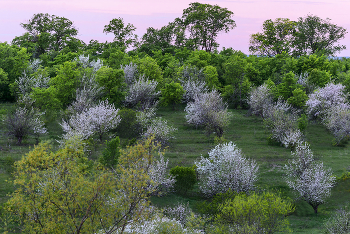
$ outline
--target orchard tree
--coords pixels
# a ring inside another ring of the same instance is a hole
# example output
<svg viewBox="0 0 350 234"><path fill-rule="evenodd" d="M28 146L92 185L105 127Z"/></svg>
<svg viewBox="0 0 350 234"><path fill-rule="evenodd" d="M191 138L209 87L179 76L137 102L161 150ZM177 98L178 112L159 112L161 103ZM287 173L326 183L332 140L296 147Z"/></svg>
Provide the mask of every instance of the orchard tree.
<svg viewBox="0 0 350 234"><path fill-rule="evenodd" d="M257 172L259 168L254 160L250 160L243 157L241 150L237 148L235 144L231 142L218 145L208 153L209 157L207 158L201 157L200 161L196 162L195 163L199 175L200 189L203 194L208 197L214 196L215 194L228 192L230 190L234 191L238 193L243 192L248 192L255 188L254 184L257 180Z"/></svg>
<svg viewBox="0 0 350 234"><path fill-rule="evenodd" d="M313 159L313 155L307 143L299 143L296 148L295 152L292 154L293 158L288 165L285 165L285 169L287 174L286 181L289 187L295 191L299 196L298 198L304 200L313 207L315 214L317 214L318 209L319 205L323 204L326 198L330 196L331 190L335 183L335 178L332 174L331 169L325 169L322 162L317 162Z"/></svg>
<svg viewBox="0 0 350 234"><path fill-rule="evenodd" d="M331 23L329 18L323 19L317 16L313 15L308 15L305 17L300 17L297 23L297 30L295 38L295 55L298 56L308 54L322 53L328 56L333 56L342 50L346 49L346 46L344 45L337 44L339 40L343 39L347 33L346 29L340 26Z"/></svg>
<svg viewBox="0 0 350 234"><path fill-rule="evenodd" d="M209 136L214 131L217 137L222 137L224 133L224 129L229 125L229 121L231 117L230 111L228 112L226 103L224 103L218 91L214 90L213 91L199 95L194 98L194 102L188 103L185 109L186 114L185 116L187 123L192 125L205 127Z"/></svg>
<svg viewBox="0 0 350 234"><path fill-rule="evenodd" d="M115 18L110 21L109 24L104 26L104 28L103 32L107 34L109 33L113 33L115 37L114 36L114 41L117 42L118 46L127 48L132 45L137 41L136 34L135 36L133 32L137 29L133 25L129 23L126 26L122 18Z"/></svg>
<svg viewBox="0 0 350 234"><path fill-rule="evenodd" d="M286 18L277 18L274 22L270 19L263 22L263 32L254 34L251 35L250 44L249 48L250 52L255 53L259 55L272 57L283 52L290 54L293 50L293 45L294 35L296 28L297 23Z"/></svg>
<svg viewBox="0 0 350 234"><path fill-rule="evenodd" d="M227 33L236 26L235 21L231 19L233 13L226 8L222 8L217 5L203 4L195 2L191 3L189 7L183 10L183 14L181 19L184 26L190 32L189 38L196 48L199 48L208 52L210 52L215 48L219 46L216 40L219 33L223 31Z"/></svg>

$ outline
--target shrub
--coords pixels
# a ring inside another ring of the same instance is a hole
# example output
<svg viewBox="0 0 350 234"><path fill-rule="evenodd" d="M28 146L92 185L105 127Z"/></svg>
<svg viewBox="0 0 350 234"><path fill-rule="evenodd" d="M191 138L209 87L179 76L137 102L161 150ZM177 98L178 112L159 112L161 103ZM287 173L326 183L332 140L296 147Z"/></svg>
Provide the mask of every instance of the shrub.
<svg viewBox="0 0 350 234"><path fill-rule="evenodd" d="M279 195L269 192L265 192L261 194L253 193L249 196L245 194L239 194L233 199L229 199L223 204L219 206L219 212L215 218L216 223L228 225L231 233L269 233L282 232L284 233L290 231L289 226L288 228L289 223L286 217L289 214L294 211L292 204L289 200L283 200Z"/></svg>
<svg viewBox="0 0 350 234"><path fill-rule="evenodd" d="M182 97L185 92L183 88L180 83L176 83L172 82L171 83L165 84L165 88L163 89L161 89L161 100L162 104L166 106L170 104L172 104L174 110L176 104L180 103L182 99Z"/></svg>
<svg viewBox="0 0 350 234"><path fill-rule="evenodd" d="M333 135L335 138L335 145L338 145L345 141L349 139L350 135L350 106L346 105L340 105L331 107L325 114L324 117L323 122L327 128Z"/></svg>
<svg viewBox="0 0 350 234"><path fill-rule="evenodd" d="M240 149L238 149L234 143L231 142L218 145L208 153L210 158L205 158L201 157L200 161L195 163L199 175L200 189L203 194L208 197L211 197L219 193L224 193L230 190L237 192L247 192L254 189L254 184L257 179L257 175L258 167L255 161L244 158Z"/></svg>
<svg viewBox="0 0 350 234"><path fill-rule="evenodd" d="M167 124L167 121L161 118L156 118L152 120L151 120L149 126L148 124L146 132L143 135L143 137L147 138L153 135L154 136L154 140L164 146L168 144L170 140L176 138L173 134L177 129Z"/></svg>
<svg viewBox="0 0 350 234"><path fill-rule="evenodd" d="M188 167L176 166L170 170L170 174L173 175L176 181L174 187L176 191L177 192L181 194L187 194L188 191L193 189L194 186L197 181L195 168L193 167Z"/></svg>

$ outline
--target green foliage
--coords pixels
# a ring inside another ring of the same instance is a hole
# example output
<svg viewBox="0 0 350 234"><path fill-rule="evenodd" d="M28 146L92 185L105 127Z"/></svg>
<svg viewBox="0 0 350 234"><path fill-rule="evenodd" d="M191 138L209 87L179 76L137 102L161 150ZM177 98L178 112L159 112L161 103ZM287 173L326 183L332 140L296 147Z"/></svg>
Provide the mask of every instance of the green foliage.
<svg viewBox="0 0 350 234"><path fill-rule="evenodd" d="M7 73L1 68L0 69L0 99L1 99L3 95L4 96L6 89L7 86L8 88L8 84L9 82Z"/></svg>
<svg viewBox="0 0 350 234"><path fill-rule="evenodd" d="M207 85L210 89L219 89L219 83L217 69L214 67L209 65L209 66L204 67L204 71L203 72L205 76L205 80Z"/></svg>
<svg viewBox="0 0 350 234"><path fill-rule="evenodd" d="M120 155L120 140L118 136L117 137L109 141L106 141L106 147L102 153L102 155L99 159L99 161L104 167L109 168L114 168L118 163L118 159Z"/></svg>
<svg viewBox="0 0 350 234"><path fill-rule="evenodd" d="M305 131L308 125L308 118L306 114L302 114L300 118L298 120L298 129L303 132Z"/></svg>
<svg viewBox="0 0 350 234"><path fill-rule="evenodd" d="M58 98L56 97L58 96L56 88L52 86L46 89L44 88L33 88L31 94L30 94L32 98L34 101L34 106L45 112L45 114L56 116L54 115L62 108L62 104Z"/></svg>
<svg viewBox="0 0 350 234"><path fill-rule="evenodd" d="M175 105L176 104L181 103L181 102L183 95L185 92L183 89L183 88L180 83L176 83L173 82L165 84L165 88L161 89L161 101L164 106L171 104L172 104L174 109Z"/></svg>
<svg viewBox="0 0 350 234"><path fill-rule="evenodd" d="M80 73L75 62L65 62L64 64L59 66L57 69L57 76L52 78L49 83L57 90L57 98L65 107L73 101L75 97L75 93L79 82Z"/></svg>
<svg viewBox="0 0 350 234"><path fill-rule="evenodd" d="M103 32L107 34L108 33L113 33L115 37L114 40L117 44L118 46L122 48L123 47L127 48L131 45L136 42L136 38L134 34L133 33L136 29L133 25L129 23L125 26L124 22L122 18L118 18L118 19L115 18L110 21L109 24L104 26L104 28Z"/></svg>
<svg viewBox="0 0 350 234"><path fill-rule="evenodd" d="M116 129L115 130L118 136L123 137L121 138L126 138L130 139L139 137L142 130L142 127L137 120L136 116L137 112L131 109L123 109L119 110L118 115L120 116L121 120Z"/></svg>
<svg viewBox="0 0 350 234"><path fill-rule="evenodd" d="M312 83L316 85L321 88L325 86L326 84L330 82L331 78L331 74L328 72L323 70L313 69L312 69L309 75L308 80Z"/></svg>
<svg viewBox="0 0 350 234"><path fill-rule="evenodd" d="M125 65L129 64L132 60L126 53L118 49L119 50L113 51L115 50L108 50L106 51L102 54L104 58L106 58L109 67L110 67L114 69L120 69L121 65Z"/></svg>
<svg viewBox="0 0 350 234"><path fill-rule="evenodd" d="M239 230L243 232L254 230L254 233L260 233L265 232L269 233L280 232L286 232L290 231L289 226L289 222L285 217L294 211L294 207L290 201L282 199L279 195L269 192L264 192L261 194L253 193L249 195L243 194L239 194L233 199L229 199L219 206L219 212L215 218L215 222L227 225L234 230Z"/></svg>
<svg viewBox="0 0 350 234"><path fill-rule="evenodd" d="M277 97L281 97L285 100L293 96L293 91L299 88L300 91L298 91L294 94L298 96L296 96L292 99L290 100L292 101L299 105L300 104L302 104L303 99L304 95L301 92L303 87L301 85L297 84L297 80L293 72L288 72L290 73L285 74L283 78L283 82L277 85L275 91L275 96Z"/></svg>
<svg viewBox="0 0 350 234"><path fill-rule="evenodd" d="M189 191L193 189L197 181L196 174L196 172L194 166L190 167L188 167L176 166L170 170L170 174L174 176L176 180L174 187L176 191L180 194L182 194L186 195Z"/></svg>
<svg viewBox="0 0 350 234"><path fill-rule="evenodd" d="M185 63L187 65L195 66L200 69L201 69L209 65L211 58L211 54L203 50L194 50L196 51L192 51L190 55L188 57Z"/></svg>
<svg viewBox="0 0 350 234"><path fill-rule="evenodd" d="M146 57L136 60L135 62L137 65L137 67L139 74L142 74L149 78L150 80L154 80L158 82L160 84L164 83L163 82L162 70L154 59L148 56L144 56Z"/></svg>
<svg viewBox="0 0 350 234"><path fill-rule="evenodd" d="M308 97L305 91L300 88L297 88L292 91L292 96L287 99L287 102L295 107L300 108L304 108L307 100L308 100Z"/></svg>
<svg viewBox="0 0 350 234"><path fill-rule="evenodd" d="M121 104L125 97L125 89L126 85L124 81L124 71L121 69L115 69L107 67L104 66L99 69L96 74L96 80L101 87L105 87L104 88L105 95L104 98L109 100L109 102L119 105Z"/></svg>

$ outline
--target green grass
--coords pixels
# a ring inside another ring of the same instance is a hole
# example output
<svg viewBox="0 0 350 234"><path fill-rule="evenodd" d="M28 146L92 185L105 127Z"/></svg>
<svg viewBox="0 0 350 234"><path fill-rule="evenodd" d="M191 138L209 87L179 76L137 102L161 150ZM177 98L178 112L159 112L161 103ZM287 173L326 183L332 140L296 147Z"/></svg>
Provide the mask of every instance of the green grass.
<svg viewBox="0 0 350 234"><path fill-rule="evenodd" d="M279 145L269 145L267 139L268 134L265 129L261 118L247 115L247 110L230 110L233 116L231 123L224 135L226 140L233 141L246 157L256 160L259 166L259 179L257 186L262 189L278 190L285 196L295 198L291 190L287 187L283 178L284 174L282 168L291 157L291 151ZM207 156L208 151L214 147L214 135L206 136L204 129L191 127L186 124L184 106L179 106L174 112L171 107L164 107L159 109L157 114L167 120L169 124L177 128L175 135L176 139L173 139L167 147L165 157L169 159L169 167L182 166L190 166L202 156ZM339 181L332 191L332 194L327 203L319 206L319 214L315 215L310 205L301 201L296 202L296 210L289 218L293 231L299 233L320 233L324 222L337 209L350 200L350 179L343 181ZM345 171L350 169L349 144L341 146L333 146L333 136L321 125L317 123L309 123L305 135L316 158L323 161L324 165L331 168L336 176L340 176ZM10 175L4 170L3 161L7 156L17 160L34 147L35 139L27 138L22 146L15 145L15 141L8 138L2 134L0 138L0 145L2 149L0 153L0 205L7 201L7 195L14 190L13 186L4 181L10 179ZM173 194L163 197L153 197L151 200L153 204L160 207L176 205L178 203L188 203L195 211L197 206L203 200L197 189L187 196L181 196ZM52 122L47 125L49 133L41 138L41 140L50 140L58 147L57 141L62 134L61 128L57 122ZM89 146L91 150L89 157L94 160L98 158L104 147L104 142L93 141ZM1 104L0 109L12 110L13 104ZM121 146L129 140L121 138Z"/></svg>

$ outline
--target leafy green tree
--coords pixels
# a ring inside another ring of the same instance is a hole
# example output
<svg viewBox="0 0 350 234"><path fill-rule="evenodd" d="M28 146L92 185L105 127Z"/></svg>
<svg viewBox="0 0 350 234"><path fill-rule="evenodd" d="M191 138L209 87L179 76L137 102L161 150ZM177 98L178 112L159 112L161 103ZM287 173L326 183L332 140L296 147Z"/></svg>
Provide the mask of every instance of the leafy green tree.
<svg viewBox="0 0 350 234"><path fill-rule="evenodd" d="M74 37L78 35L78 30L74 27L73 22L66 18L42 13L38 13L33 16L27 23L21 23L22 28L24 28L27 32L23 36L17 37L13 40L13 44L14 44L28 48L35 58L38 58L40 55L52 50L56 51L60 51L69 46L72 40L76 41L79 40Z"/></svg>
<svg viewBox="0 0 350 234"><path fill-rule="evenodd" d="M124 81L124 71L121 69L115 69L107 67L102 67L97 71L96 76L96 80L101 87L104 87L105 97L107 99L111 102L116 104L120 104L123 99L124 101L125 95L125 89L126 85Z"/></svg>
<svg viewBox="0 0 350 234"><path fill-rule="evenodd" d="M274 91L275 93L276 98L281 97L285 100L293 96L293 91L297 89L298 87L302 92L303 87L301 85L297 84L297 80L293 72L288 72L290 73L285 74L283 78L283 82L277 85ZM295 94L299 93L299 91L298 90Z"/></svg>
<svg viewBox="0 0 350 234"><path fill-rule="evenodd" d="M126 26L122 18L115 18L110 21L109 24L104 26L104 28L103 32L107 34L109 33L113 33L115 37L114 40L117 44L118 46L127 48L131 45L135 43L137 39L133 32L137 29L133 25L129 23Z"/></svg>
<svg viewBox="0 0 350 234"><path fill-rule="evenodd" d="M308 100L308 97L304 90L300 88L297 88L292 91L292 96L287 99L287 102L294 106L298 108L304 108L307 100Z"/></svg>
<svg viewBox="0 0 350 234"><path fill-rule="evenodd" d="M172 104L174 110L176 104L180 103L185 92L183 89L183 88L180 83L176 83L172 82L171 83L165 84L165 88L161 89L161 102L166 106L170 104Z"/></svg>
<svg viewBox="0 0 350 234"><path fill-rule="evenodd" d="M274 22L270 19L263 22L263 32L254 34L251 35L249 51L253 53L264 56L270 56L268 57L274 56L283 52L290 54L293 50L293 45L294 35L296 28L296 22L292 21L287 18L277 18Z"/></svg>
<svg viewBox="0 0 350 234"><path fill-rule="evenodd" d="M344 45L337 44L339 40L343 39L347 32L345 28L336 25L331 23L329 18L323 19L317 16L313 15L308 15L305 17L299 17L297 24L297 30L295 38L295 51L294 55L298 56L308 54L313 54L317 53L324 54L328 56L333 56L342 50L346 49L346 46Z"/></svg>
<svg viewBox="0 0 350 234"><path fill-rule="evenodd" d="M214 89L219 89L219 85L220 85L218 78L218 73L216 67L209 65L210 66L206 66L203 71L205 78L206 83L209 88Z"/></svg>
<svg viewBox="0 0 350 234"><path fill-rule="evenodd" d="M134 62L137 64L137 69L140 75L141 74L142 74L147 77L151 80L154 80L161 84L163 83L163 77L161 68L159 66L155 60L149 56L145 56L145 57L140 59Z"/></svg>
<svg viewBox="0 0 350 234"><path fill-rule="evenodd" d="M217 5L203 4L196 2L191 3L189 7L183 10L182 20L182 24L187 28L190 34L190 39L197 49L198 48L211 52L214 48L218 47L218 43L216 41L218 34L223 31L227 33L236 26L235 21L231 19L233 13L226 8L222 8Z"/></svg>
<svg viewBox="0 0 350 234"><path fill-rule="evenodd" d="M308 81L309 81L313 84L321 88L323 87L331 81L331 75L329 72L322 70L316 69L312 69L308 77Z"/></svg>

